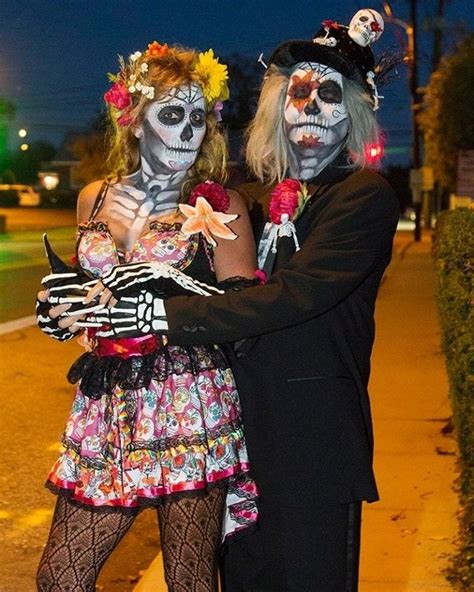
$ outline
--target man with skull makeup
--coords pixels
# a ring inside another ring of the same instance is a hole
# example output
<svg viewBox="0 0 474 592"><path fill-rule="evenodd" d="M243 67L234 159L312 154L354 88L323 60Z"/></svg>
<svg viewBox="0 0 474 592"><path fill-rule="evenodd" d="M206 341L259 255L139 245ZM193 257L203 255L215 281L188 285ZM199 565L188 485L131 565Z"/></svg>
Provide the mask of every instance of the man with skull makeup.
<svg viewBox="0 0 474 592"><path fill-rule="evenodd" d="M92 310L100 311L102 304L84 305L84 298L95 279L123 262L153 262L177 293L211 294L255 284L255 246L247 211L240 197L210 179L225 179L226 145L219 123L221 102L228 97L226 67L218 62L211 50L203 54L154 42L145 51L132 54L127 62L120 60L121 68L105 96L111 121L110 180L89 184L80 194L78 205L77 269L68 268L45 243L53 272L42 281L46 290L37 294L38 325L47 334L59 340L68 340L87 328L82 337L86 351L72 367L68 376L78 387L59 455L46 484L59 495L49 537L38 570L37 581L40 592L59 590L91 592L103 564L129 528L140 508L151 506L157 509L166 580L171 592L217 592L217 561L221 540L256 523L256 487L250 477L238 396L233 376L223 349L217 345L180 347L169 344L165 336L149 333L150 325L141 324L142 335L136 338L114 339L99 336L86 320Z"/></svg>
<svg viewBox="0 0 474 592"><path fill-rule="evenodd" d="M392 242L398 219L398 205L394 192L381 177L365 168L365 146L380 139L374 113L379 105L374 57L369 45L380 37L384 27L381 16L370 8L357 12L349 27L327 20L312 41L296 40L285 42L271 56L256 115L248 135L247 163L261 182L241 187L241 192L268 208L270 220L260 228L259 265L268 275L267 284L211 297L179 296L164 300L153 291L153 278L160 275L151 267L138 270L136 289L142 281L142 294L128 294L133 266L117 266L91 291L89 299L100 293L103 303L112 295L119 301L113 307L96 312L96 324L107 322L109 329L98 329L105 335L135 335L147 309L155 330L166 331L171 343L185 344L223 342L236 342L233 366L241 394L252 472L260 491L259 531L232 543L225 558L225 592L355 592L358 587L358 572L361 501L375 501L378 496L372 468L373 441L369 399L367 390L374 333L373 314L378 287L391 257ZM151 303L137 305L145 293Z"/></svg>

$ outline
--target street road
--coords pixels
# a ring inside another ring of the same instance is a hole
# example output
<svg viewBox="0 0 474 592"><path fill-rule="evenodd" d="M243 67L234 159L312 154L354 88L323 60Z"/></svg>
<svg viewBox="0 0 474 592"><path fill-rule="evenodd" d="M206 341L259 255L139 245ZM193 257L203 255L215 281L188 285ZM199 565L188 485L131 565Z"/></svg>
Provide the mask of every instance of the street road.
<svg viewBox="0 0 474 592"><path fill-rule="evenodd" d="M1 410L0 449L0 541L0 592L36 592L35 572L47 535L56 497L44 488L44 480L56 457L59 439L71 404L74 387L67 382L65 376L70 365L83 351L74 341L62 344L48 339L35 326L0 335L0 406ZM48 235L55 249L66 260L72 254L74 245L74 211L0 210L0 215L7 211L7 235L0 235L0 323L32 315L34 311L34 298L39 286L39 280L47 272L41 240L42 231L48 228ZM102 572L97 589L106 592L130 592L139 577L140 571L145 569L159 550L156 514L150 510L141 514Z"/></svg>

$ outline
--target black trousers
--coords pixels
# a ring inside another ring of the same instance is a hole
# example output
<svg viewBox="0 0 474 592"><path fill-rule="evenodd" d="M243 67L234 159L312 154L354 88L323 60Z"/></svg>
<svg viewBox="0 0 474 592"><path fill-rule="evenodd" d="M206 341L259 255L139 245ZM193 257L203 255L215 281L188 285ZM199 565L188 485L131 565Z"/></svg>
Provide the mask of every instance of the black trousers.
<svg viewBox="0 0 474 592"><path fill-rule="evenodd" d="M224 592L357 592L360 545L361 502L320 508L294 508L265 503L262 499L260 505L259 530L231 543L223 559L222 580Z"/></svg>

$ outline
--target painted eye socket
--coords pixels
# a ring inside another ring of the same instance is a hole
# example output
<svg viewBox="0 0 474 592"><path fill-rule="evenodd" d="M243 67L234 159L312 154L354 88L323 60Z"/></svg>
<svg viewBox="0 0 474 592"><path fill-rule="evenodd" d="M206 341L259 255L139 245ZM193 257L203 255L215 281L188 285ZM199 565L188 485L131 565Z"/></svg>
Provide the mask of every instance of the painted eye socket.
<svg viewBox="0 0 474 592"><path fill-rule="evenodd" d="M192 126L196 128L203 128L205 124L205 114L204 110L200 109L195 109L190 115L190 121Z"/></svg>
<svg viewBox="0 0 474 592"><path fill-rule="evenodd" d="M180 106L174 105L170 105L162 108L158 115L158 119L163 125L172 126L176 125L182 122L184 118L185 114L184 108Z"/></svg>
<svg viewBox="0 0 474 592"><path fill-rule="evenodd" d="M318 90L318 95L321 100L327 103L342 103L342 89L338 83L332 80L327 80L322 82Z"/></svg>
<svg viewBox="0 0 474 592"><path fill-rule="evenodd" d="M359 20L362 22L366 22L370 19L366 16L361 16Z"/></svg>
<svg viewBox="0 0 474 592"><path fill-rule="evenodd" d="M291 91L291 95L293 99L304 99L308 98L311 94L311 84L301 83L292 84Z"/></svg>

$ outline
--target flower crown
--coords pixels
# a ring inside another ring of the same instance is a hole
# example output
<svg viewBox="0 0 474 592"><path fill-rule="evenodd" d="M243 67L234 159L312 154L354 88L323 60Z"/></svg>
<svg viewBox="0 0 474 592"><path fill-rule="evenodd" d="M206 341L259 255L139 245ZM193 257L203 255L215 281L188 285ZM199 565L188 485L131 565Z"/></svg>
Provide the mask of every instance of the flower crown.
<svg viewBox="0 0 474 592"><path fill-rule="evenodd" d="M172 55L178 56L184 50L155 41L149 44L145 52L137 51L131 54L126 62L123 57L119 56L120 71L116 74L108 74L109 80L114 84L104 95L104 100L110 106L119 126L129 126L134 121L132 110L137 103L134 99L142 96L152 101L155 97L155 88L148 81L149 62L154 59ZM227 83L228 77L227 66L220 63L210 48L207 52L199 53L192 70L192 79L200 85L209 107L214 109L217 118L220 122L220 111L222 107L222 102L229 98L229 91Z"/></svg>

